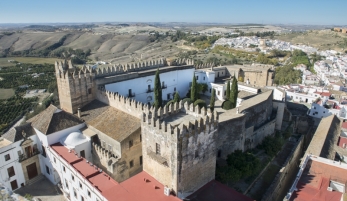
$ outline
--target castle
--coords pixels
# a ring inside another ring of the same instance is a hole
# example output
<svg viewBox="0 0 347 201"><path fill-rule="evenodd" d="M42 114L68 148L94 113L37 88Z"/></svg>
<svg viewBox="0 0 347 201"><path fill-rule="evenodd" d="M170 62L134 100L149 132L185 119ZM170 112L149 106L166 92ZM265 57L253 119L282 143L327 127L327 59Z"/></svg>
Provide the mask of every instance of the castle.
<svg viewBox="0 0 347 201"><path fill-rule="evenodd" d="M234 66L216 67L212 64L194 66L192 59L172 60L161 59L154 61L117 65L97 70L85 66L78 70L71 62L64 61L56 62L55 67L61 110L52 105L43 112L29 121L28 127L34 130L38 138L35 142L38 151L51 154L39 161L40 171L55 184L60 182L68 197L76 193L69 183L71 179L65 179L66 166L73 166L79 172L77 164L81 157L121 184L133 181L141 175L153 178L162 185L167 196L173 195L181 199L197 195L198 190L214 181L217 158L226 158L228 154L238 149L243 151L253 148L259 144L265 136L273 134L276 129L280 129L285 107L283 100L276 100L281 91L261 88L272 83L274 72L271 66ZM156 109L150 105L154 101L153 94L154 73L159 69L164 102L171 100L175 91L184 98L190 88L192 77L196 76L197 82L209 85L205 96L211 96L211 89L215 88L218 100L224 100L227 79L234 75L239 81L240 92L237 107L227 111L217 107L214 112L183 101ZM98 187L97 200L110 199ZM66 147L70 153L75 154L77 158L72 160L62 147ZM95 186L92 178L99 173L84 176ZM62 165L55 165L56 160L61 161ZM31 179L25 179L24 186ZM55 174L47 174L47 169ZM89 191L83 197L88 197ZM27 168L23 168L25 173Z"/></svg>

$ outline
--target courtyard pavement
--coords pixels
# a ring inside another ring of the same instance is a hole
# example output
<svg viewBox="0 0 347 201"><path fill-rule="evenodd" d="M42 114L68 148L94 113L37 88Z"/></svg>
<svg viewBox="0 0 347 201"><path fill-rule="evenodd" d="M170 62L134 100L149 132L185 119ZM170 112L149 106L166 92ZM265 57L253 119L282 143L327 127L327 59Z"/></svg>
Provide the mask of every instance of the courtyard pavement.
<svg viewBox="0 0 347 201"><path fill-rule="evenodd" d="M52 201L66 201L66 200L63 194L58 187L52 184L48 179L44 177L44 178L28 186L23 187L15 191L15 193L23 197L27 194L30 194L34 199L32 200ZM22 200L26 200L24 199L19 199Z"/></svg>

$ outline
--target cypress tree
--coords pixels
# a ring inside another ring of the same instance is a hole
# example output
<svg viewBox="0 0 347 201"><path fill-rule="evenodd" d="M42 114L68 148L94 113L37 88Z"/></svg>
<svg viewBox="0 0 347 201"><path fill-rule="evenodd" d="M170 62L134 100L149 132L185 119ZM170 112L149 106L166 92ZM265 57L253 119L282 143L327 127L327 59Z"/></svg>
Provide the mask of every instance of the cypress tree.
<svg viewBox="0 0 347 201"><path fill-rule="evenodd" d="M159 73L159 69L158 68L155 75L154 86L154 105L156 109L157 107L157 109L162 106L162 91L160 79Z"/></svg>
<svg viewBox="0 0 347 201"><path fill-rule="evenodd" d="M173 102L174 101L175 102L179 102L180 101L180 97L178 92L176 92L174 96Z"/></svg>
<svg viewBox="0 0 347 201"><path fill-rule="evenodd" d="M198 88L197 84L195 75L194 74L191 88L190 96L191 94L191 101L194 102L198 99L198 93L197 86Z"/></svg>
<svg viewBox="0 0 347 201"><path fill-rule="evenodd" d="M235 108L237 104L238 89L238 85L237 80L235 77L234 75L234 77L232 83L230 95L230 99L229 99L232 104L232 108Z"/></svg>
<svg viewBox="0 0 347 201"><path fill-rule="evenodd" d="M214 111L215 101L215 90L213 87L210 101L210 109L212 113Z"/></svg>
<svg viewBox="0 0 347 201"><path fill-rule="evenodd" d="M226 100L229 100L230 98L230 81L229 79L227 83L226 96Z"/></svg>

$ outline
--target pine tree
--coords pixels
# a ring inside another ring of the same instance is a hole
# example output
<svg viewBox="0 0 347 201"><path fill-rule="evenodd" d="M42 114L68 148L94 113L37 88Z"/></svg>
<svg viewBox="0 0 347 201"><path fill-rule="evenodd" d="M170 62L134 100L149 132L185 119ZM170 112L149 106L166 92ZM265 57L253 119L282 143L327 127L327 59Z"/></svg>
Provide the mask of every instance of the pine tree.
<svg viewBox="0 0 347 201"><path fill-rule="evenodd" d="M212 113L214 111L215 101L215 90L213 87L210 101L210 109Z"/></svg>
<svg viewBox="0 0 347 201"><path fill-rule="evenodd" d="M198 91L197 86L198 88L197 84L195 75L194 74L191 88L190 96L191 94L191 101L194 102L198 99Z"/></svg>
<svg viewBox="0 0 347 201"><path fill-rule="evenodd" d="M159 69L158 68L155 75L154 88L154 105L156 109L157 107L157 109L162 106L162 91L160 79L159 73Z"/></svg>
<svg viewBox="0 0 347 201"><path fill-rule="evenodd" d="M237 104L238 89L238 85L236 77L234 76L232 83L230 95L230 99L229 99L232 104L232 108L235 108Z"/></svg>
<svg viewBox="0 0 347 201"><path fill-rule="evenodd" d="M226 96L226 100L229 100L230 98L230 81L229 79L227 83Z"/></svg>

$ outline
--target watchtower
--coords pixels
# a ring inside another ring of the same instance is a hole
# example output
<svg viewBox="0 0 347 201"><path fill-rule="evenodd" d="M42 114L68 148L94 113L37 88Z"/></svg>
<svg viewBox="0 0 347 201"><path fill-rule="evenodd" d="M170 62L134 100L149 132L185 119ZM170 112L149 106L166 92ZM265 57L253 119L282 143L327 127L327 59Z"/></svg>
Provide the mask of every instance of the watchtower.
<svg viewBox="0 0 347 201"><path fill-rule="evenodd" d="M95 74L92 69L93 68L83 66L80 70L72 65L71 60L69 61L63 60L65 61L55 61L55 69L58 89L60 104L61 109L62 109L73 114L77 112L78 108L82 107L90 102L95 99L96 89L95 80L94 82Z"/></svg>

